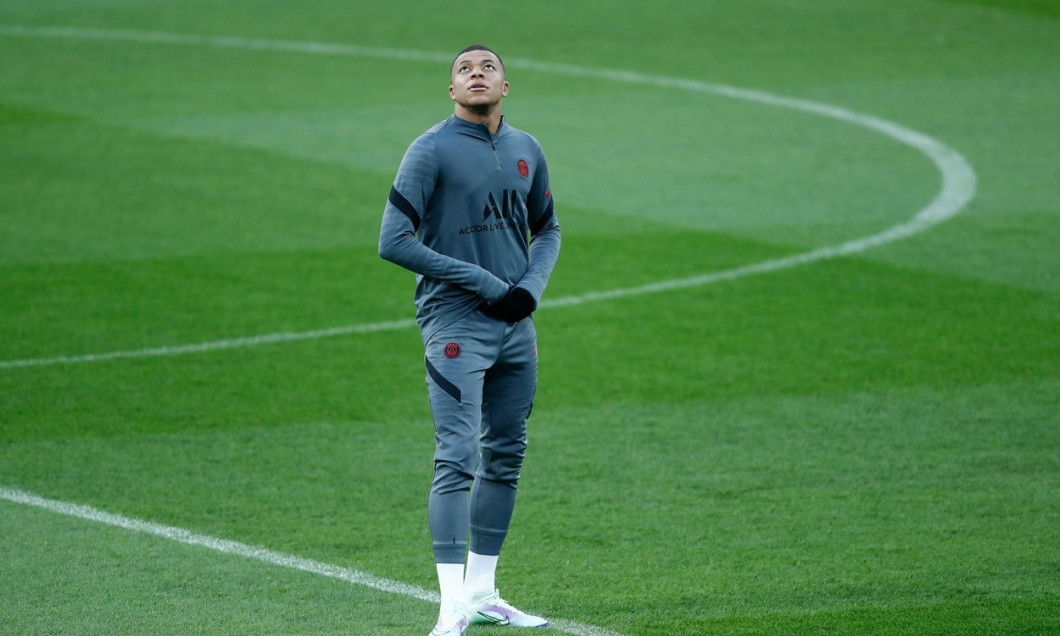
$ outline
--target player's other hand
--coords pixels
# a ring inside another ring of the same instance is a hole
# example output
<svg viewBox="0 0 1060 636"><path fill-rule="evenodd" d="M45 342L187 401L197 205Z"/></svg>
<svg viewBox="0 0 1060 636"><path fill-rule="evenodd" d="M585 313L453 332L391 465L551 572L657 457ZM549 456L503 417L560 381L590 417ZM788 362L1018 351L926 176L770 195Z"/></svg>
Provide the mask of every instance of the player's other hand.
<svg viewBox="0 0 1060 636"><path fill-rule="evenodd" d="M482 311L492 317L511 323L516 323L528 317L536 308L537 303L529 291L520 287L511 287L505 296L496 302L483 305Z"/></svg>

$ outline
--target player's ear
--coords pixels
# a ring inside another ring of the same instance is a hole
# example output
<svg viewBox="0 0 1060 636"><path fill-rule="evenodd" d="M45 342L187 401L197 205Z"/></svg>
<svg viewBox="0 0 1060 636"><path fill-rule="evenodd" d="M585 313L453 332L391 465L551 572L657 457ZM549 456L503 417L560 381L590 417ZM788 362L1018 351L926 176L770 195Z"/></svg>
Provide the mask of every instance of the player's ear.
<svg viewBox="0 0 1060 636"><path fill-rule="evenodd" d="M451 100L455 100L455 91L454 86L450 83L449 90L449 95Z"/></svg>
<svg viewBox="0 0 1060 636"><path fill-rule="evenodd" d="M506 81L504 81L502 87L502 97L506 97L509 93L510 87L509 83Z"/></svg>

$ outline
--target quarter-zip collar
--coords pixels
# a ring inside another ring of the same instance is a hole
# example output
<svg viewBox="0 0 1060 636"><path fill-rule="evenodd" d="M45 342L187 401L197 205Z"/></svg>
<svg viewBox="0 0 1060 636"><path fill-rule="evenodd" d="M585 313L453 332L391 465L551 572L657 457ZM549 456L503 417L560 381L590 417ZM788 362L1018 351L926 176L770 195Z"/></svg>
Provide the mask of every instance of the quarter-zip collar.
<svg viewBox="0 0 1060 636"><path fill-rule="evenodd" d="M449 119L450 124L463 134L479 138L484 141L492 143L496 139L506 132L507 125L502 114L501 120L496 133L491 135L488 127L484 124L472 122L464 119L454 114Z"/></svg>

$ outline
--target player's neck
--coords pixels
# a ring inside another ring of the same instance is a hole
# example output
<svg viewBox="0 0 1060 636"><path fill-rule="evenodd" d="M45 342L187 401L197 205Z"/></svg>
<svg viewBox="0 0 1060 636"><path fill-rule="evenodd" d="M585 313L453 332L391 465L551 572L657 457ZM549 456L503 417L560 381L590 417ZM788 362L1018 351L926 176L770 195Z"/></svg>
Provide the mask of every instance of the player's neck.
<svg viewBox="0 0 1060 636"><path fill-rule="evenodd" d="M455 114L462 119L475 123L485 125L491 134L496 134L502 120L502 116L501 109L499 104L486 106L479 108L465 106L458 103L455 108Z"/></svg>

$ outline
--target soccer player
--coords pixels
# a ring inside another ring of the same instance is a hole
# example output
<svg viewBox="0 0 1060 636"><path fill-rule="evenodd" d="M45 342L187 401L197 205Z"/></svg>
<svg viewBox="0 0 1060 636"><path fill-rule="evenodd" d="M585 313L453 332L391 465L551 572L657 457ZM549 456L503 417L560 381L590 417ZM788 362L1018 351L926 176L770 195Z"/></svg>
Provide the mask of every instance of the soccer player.
<svg viewBox="0 0 1060 636"><path fill-rule="evenodd" d="M498 558L511 521L526 444L526 423L533 406L537 383L537 341L532 314L540 300L560 252L560 232L551 195L547 165L541 147L533 137L509 125L502 115L501 101L510 91L501 57L485 46L474 44L460 53L451 64L449 94L454 104L454 115L430 128L409 146L401 163L383 213L379 243L380 256L417 274L415 305L425 351L426 381L435 430L434 475L429 495L428 515L441 597L439 618L430 636L460 636L474 622L526 627L545 626L546 620L520 611L501 598L494 584Z"/></svg>

